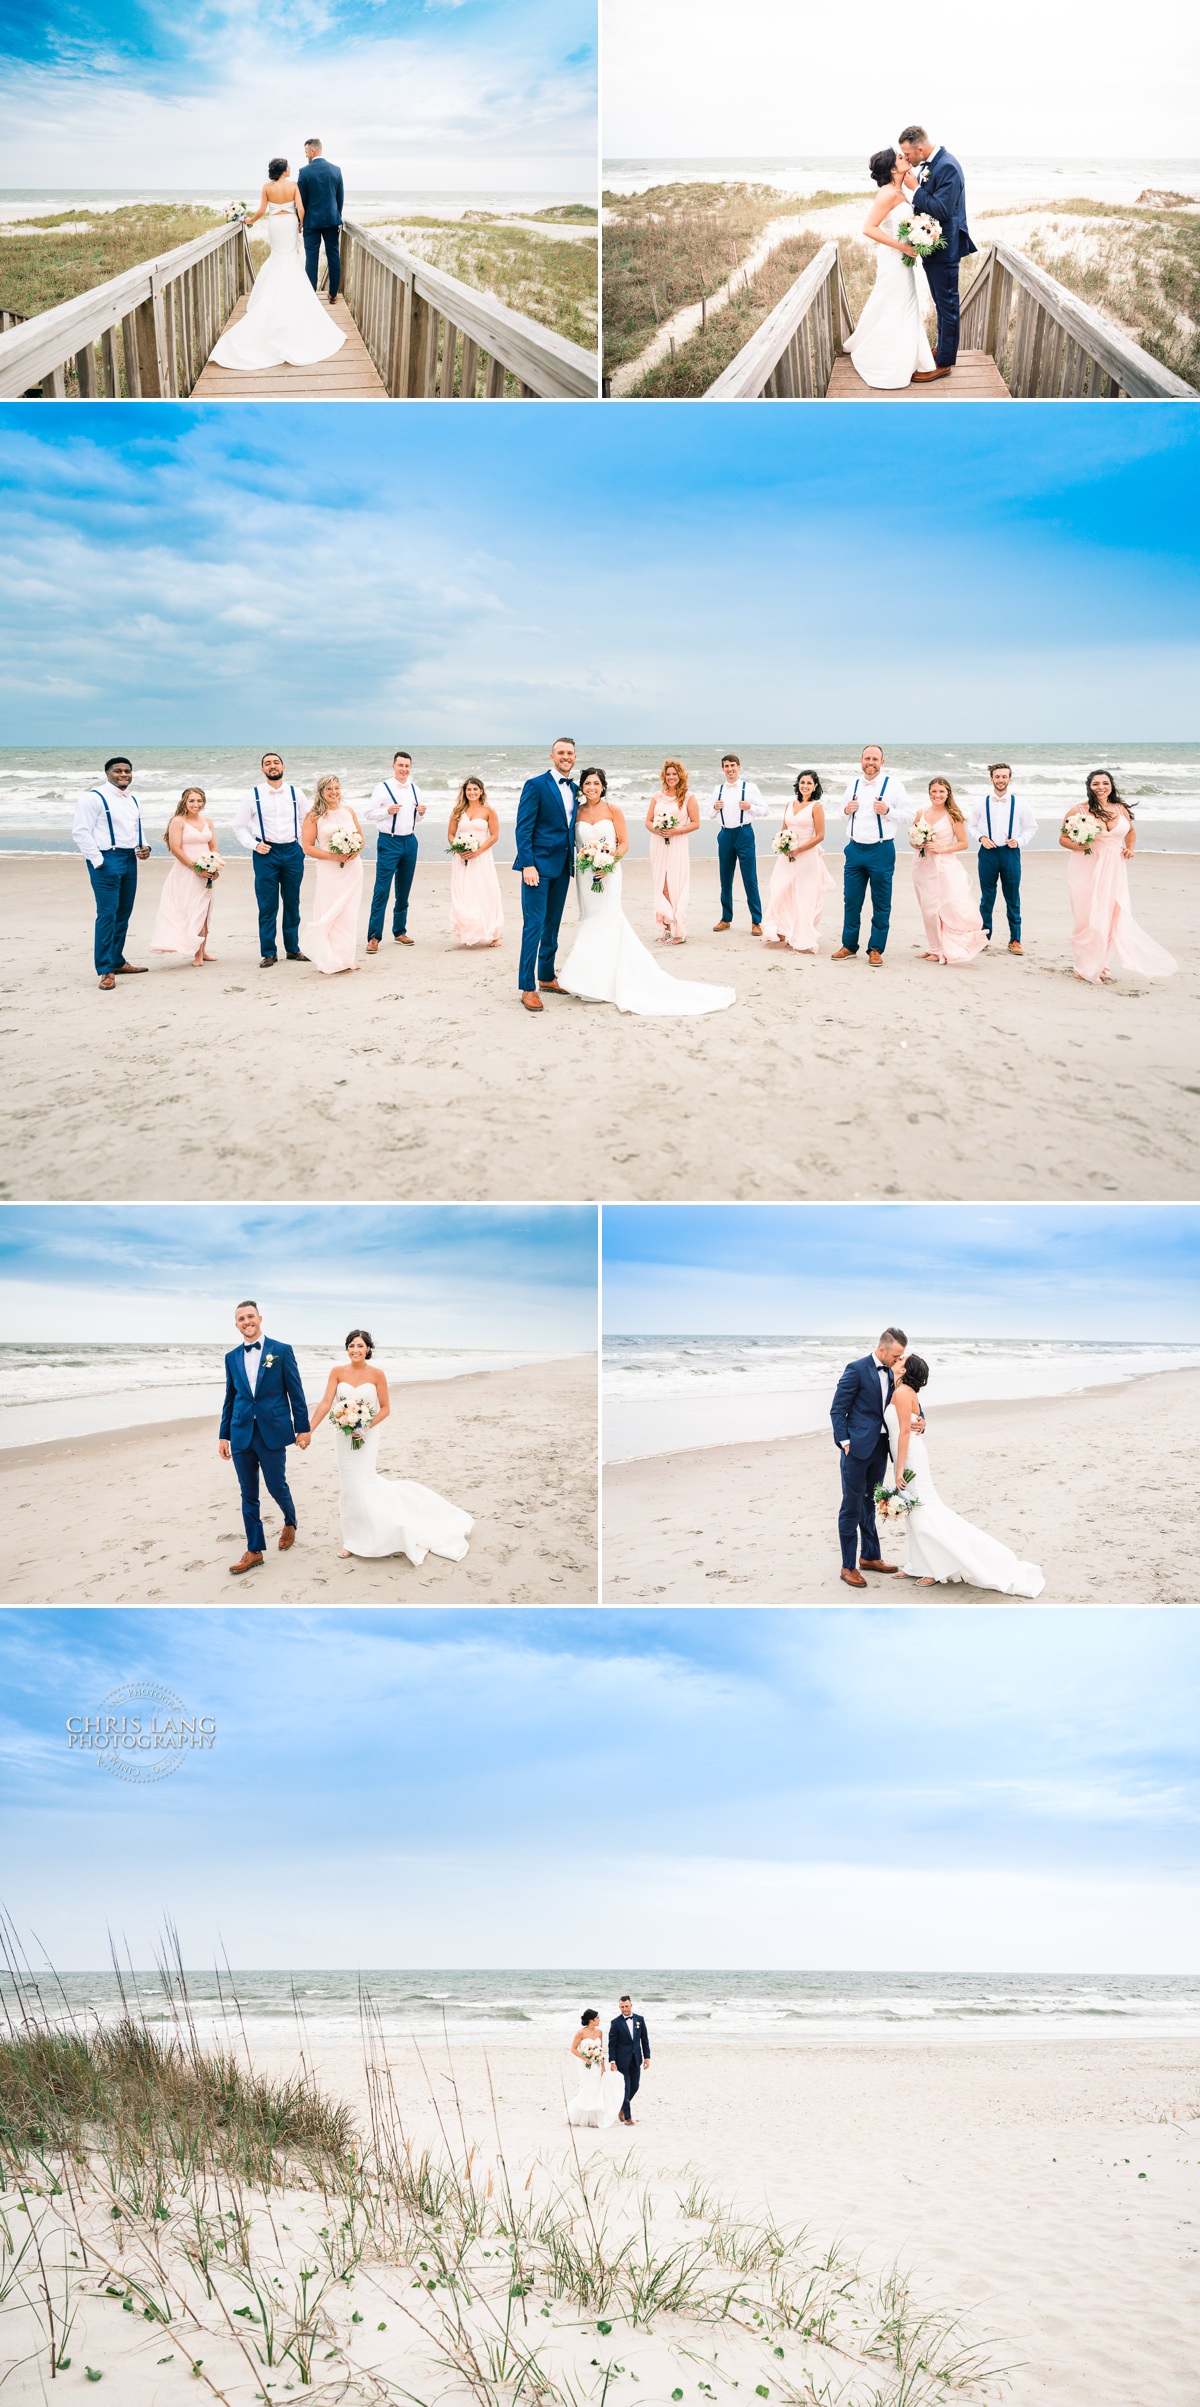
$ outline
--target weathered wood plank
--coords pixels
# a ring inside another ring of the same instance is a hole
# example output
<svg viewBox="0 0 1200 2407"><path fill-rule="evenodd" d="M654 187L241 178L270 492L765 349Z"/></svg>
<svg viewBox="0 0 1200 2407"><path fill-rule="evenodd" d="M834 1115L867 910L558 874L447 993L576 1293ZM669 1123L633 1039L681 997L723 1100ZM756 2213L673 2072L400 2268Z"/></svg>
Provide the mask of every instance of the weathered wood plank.
<svg viewBox="0 0 1200 2407"><path fill-rule="evenodd" d="M534 396L549 398L596 398L600 387L597 356L513 311L493 295L473 289L354 222L346 221L342 231L346 248L374 261L386 276L401 275L411 282L416 298L475 343L479 351L499 360ZM421 384L418 390L431 396L438 387Z"/></svg>
<svg viewBox="0 0 1200 2407"><path fill-rule="evenodd" d="M916 401L920 400L985 401L1006 400L1012 398L994 361L983 350L960 351L958 362L950 377L935 382L881 390L867 386L858 375L849 356L844 355L835 361L826 396L830 400Z"/></svg>
<svg viewBox="0 0 1200 2407"><path fill-rule="evenodd" d="M346 338L341 350L330 359L306 366L284 365L267 370L243 372L222 368L209 360L193 389L193 397L201 401L280 398L387 399L386 388L340 293L336 302L326 305L331 319ZM229 324L238 323L247 306L247 296L241 296L236 305Z"/></svg>
<svg viewBox="0 0 1200 2407"><path fill-rule="evenodd" d="M0 398L16 397L77 355L87 344L97 342L186 271L191 262L206 259L244 239L240 227L221 226L24 322L0 336Z"/></svg>

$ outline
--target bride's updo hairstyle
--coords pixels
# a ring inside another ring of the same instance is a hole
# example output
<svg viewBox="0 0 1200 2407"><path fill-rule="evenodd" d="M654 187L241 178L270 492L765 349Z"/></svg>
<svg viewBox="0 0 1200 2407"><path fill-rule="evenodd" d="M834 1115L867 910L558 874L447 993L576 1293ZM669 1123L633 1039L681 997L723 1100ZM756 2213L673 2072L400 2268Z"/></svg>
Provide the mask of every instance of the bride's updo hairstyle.
<svg viewBox="0 0 1200 2407"><path fill-rule="evenodd" d="M268 166L268 181L279 181L288 173L288 159L281 157L277 157L270 160Z"/></svg>
<svg viewBox="0 0 1200 2407"><path fill-rule="evenodd" d="M902 1375L902 1383L908 1386L916 1394L928 1383L929 1373L928 1366L924 1359L912 1353L906 1359Z"/></svg>
<svg viewBox="0 0 1200 2407"><path fill-rule="evenodd" d="M823 793L823 786L819 773L812 769L805 769L798 773L794 783L793 791L796 798L801 799L800 789L802 779L809 778L813 781L814 791L809 800L814 803L822 799Z"/></svg>
<svg viewBox="0 0 1200 2407"><path fill-rule="evenodd" d="M348 1355L351 1344L357 1339L361 1339L364 1343L368 1360L374 1354L373 1341L368 1331L361 1328L350 1330L344 1342Z"/></svg>
<svg viewBox="0 0 1200 2407"><path fill-rule="evenodd" d="M588 2008L581 2013L581 2027L585 2029L599 2020L597 2009Z"/></svg>
<svg viewBox="0 0 1200 2407"><path fill-rule="evenodd" d="M887 147L878 151L872 155L868 163L869 172L877 186L883 188L891 182L898 155L894 147Z"/></svg>
<svg viewBox="0 0 1200 2407"><path fill-rule="evenodd" d="M598 767L592 766L584 769L579 777L578 782L581 792L588 779L594 777L599 779L601 785L602 797L607 795L607 777L603 770Z"/></svg>

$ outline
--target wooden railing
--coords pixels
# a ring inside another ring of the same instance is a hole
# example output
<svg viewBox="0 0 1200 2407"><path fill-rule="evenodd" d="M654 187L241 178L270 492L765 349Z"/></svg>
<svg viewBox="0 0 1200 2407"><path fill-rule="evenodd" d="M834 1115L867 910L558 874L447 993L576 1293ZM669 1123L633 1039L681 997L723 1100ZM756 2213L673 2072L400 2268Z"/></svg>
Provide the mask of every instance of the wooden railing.
<svg viewBox="0 0 1200 2407"><path fill-rule="evenodd" d="M391 398L502 398L513 379L518 397L595 398L599 388L597 357L512 310L492 296L464 284L350 220L342 228L342 288L349 310Z"/></svg>
<svg viewBox="0 0 1200 2407"><path fill-rule="evenodd" d="M47 398L156 398L190 394L238 298L254 282L250 246L242 224L233 221L0 334L0 399L38 391Z"/></svg>
<svg viewBox="0 0 1200 2407"><path fill-rule="evenodd" d="M1011 246L997 241L986 249L962 310L962 348L986 351L995 361L1013 396L1045 398L1162 398L1198 400L1197 391Z"/></svg>
<svg viewBox="0 0 1200 2407"><path fill-rule="evenodd" d="M0 333L8 332L11 328L26 323L25 314L0 305Z"/></svg>
<svg viewBox="0 0 1200 2407"><path fill-rule="evenodd" d="M836 360L854 323L842 275L837 243L827 242L791 288L704 396L711 399L825 397Z"/></svg>

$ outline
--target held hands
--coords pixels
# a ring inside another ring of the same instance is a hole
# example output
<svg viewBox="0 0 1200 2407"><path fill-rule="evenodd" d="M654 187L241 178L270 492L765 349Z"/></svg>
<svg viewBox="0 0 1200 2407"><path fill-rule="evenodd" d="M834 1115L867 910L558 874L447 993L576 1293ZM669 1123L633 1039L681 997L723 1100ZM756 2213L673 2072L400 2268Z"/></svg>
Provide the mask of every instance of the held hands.
<svg viewBox="0 0 1200 2407"><path fill-rule="evenodd" d="M296 1432L295 1439L296 1445L302 1450L306 1450L311 1441L311 1430L302 1432Z"/></svg>

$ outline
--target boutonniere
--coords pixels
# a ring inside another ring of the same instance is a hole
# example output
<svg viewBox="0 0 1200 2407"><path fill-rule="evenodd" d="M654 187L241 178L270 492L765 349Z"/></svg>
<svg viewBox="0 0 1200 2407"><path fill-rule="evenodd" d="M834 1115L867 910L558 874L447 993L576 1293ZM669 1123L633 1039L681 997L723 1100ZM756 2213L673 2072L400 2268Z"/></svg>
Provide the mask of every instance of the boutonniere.
<svg viewBox="0 0 1200 2407"><path fill-rule="evenodd" d="M273 1366L276 1358L271 1352L264 1355L264 1367L268 1368Z"/></svg>

